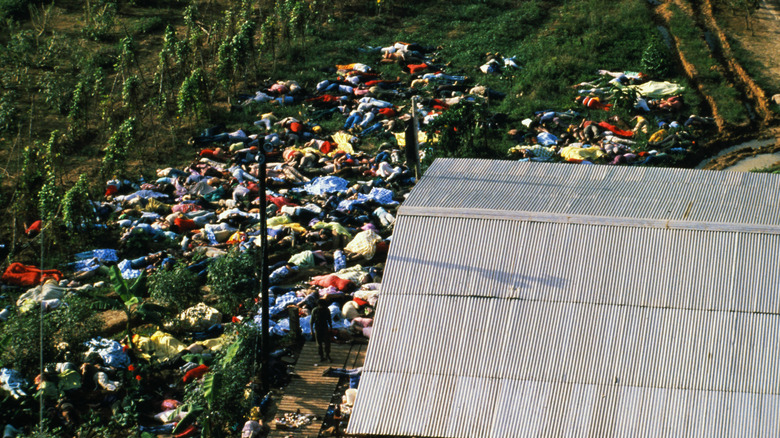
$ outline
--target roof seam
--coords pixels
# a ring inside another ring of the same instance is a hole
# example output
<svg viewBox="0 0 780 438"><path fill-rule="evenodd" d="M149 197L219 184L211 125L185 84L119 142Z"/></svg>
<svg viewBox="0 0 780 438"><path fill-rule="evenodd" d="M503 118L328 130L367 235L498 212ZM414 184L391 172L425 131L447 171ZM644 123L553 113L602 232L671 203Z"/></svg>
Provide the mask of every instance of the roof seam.
<svg viewBox="0 0 780 438"><path fill-rule="evenodd" d="M664 219L634 218L569 214L546 212L516 211L476 208L472 209L466 208L428 207L401 206L398 211L398 216L437 217L496 220L503 220L566 224L576 224L598 226L608 226L702 231L765 234L780 235L780 226L755 224L745 224Z"/></svg>
<svg viewBox="0 0 780 438"><path fill-rule="evenodd" d="M661 306L639 305L585 301L574 301L539 299L529 299L518 297L514 297L466 295L439 293L425 293L411 294L397 293L386 291L385 296L418 296L435 297L458 298L497 299L511 301L525 301L531 303L577 304L582 305L607 306L621 307L637 309L653 309L694 311L728 313L758 315L773 315L780 316L780 312L755 311L716 309L711 309L691 307L677 307Z"/></svg>
<svg viewBox="0 0 780 438"><path fill-rule="evenodd" d="M567 385L590 385L598 387L611 388L626 388L649 389L664 389L705 392L710 392L736 394L778 395L780 395L780 391L766 392L746 390L744 391L734 391L714 389L699 389L682 387L666 386L644 386L617 384L608 384L580 381L564 381L548 379L523 379L508 377L503 377L481 376L458 374L427 373L415 372L391 371L377 371L369 369L365 369L362 371L366 374L372 373L375 374L395 374L412 376L417 375L444 377L457 377L485 379L504 381L510 380L517 382L547 383Z"/></svg>

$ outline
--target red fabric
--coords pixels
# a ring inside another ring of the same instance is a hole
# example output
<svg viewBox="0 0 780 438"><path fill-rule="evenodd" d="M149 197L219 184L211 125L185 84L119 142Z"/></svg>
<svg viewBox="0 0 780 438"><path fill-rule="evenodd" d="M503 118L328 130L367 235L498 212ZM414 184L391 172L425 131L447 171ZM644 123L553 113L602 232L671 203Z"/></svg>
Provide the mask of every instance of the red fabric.
<svg viewBox="0 0 780 438"><path fill-rule="evenodd" d="M379 114L387 118L394 117L397 115L397 111L393 108L382 108L378 110Z"/></svg>
<svg viewBox="0 0 780 438"><path fill-rule="evenodd" d="M312 278L310 284L322 287L328 287L332 286L339 290L344 291L354 284L349 280L343 279L333 274L328 275L318 276Z"/></svg>
<svg viewBox="0 0 780 438"><path fill-rule="evenodd" d="M376 247L375 258L378 256L383 257L387 255L389 248L389 243L383 240L378 242Z"/></svg>
<svg viewBox="0 0 780 438"><path fill-rule="evenodd" d="M619 128L604 121L601 121L596 125L610 131L614 134L621 137L631 137L635 134L631 131L623 130Z"/></svg>
<svg viewBox="0 0 780 438"><path fill-rule="evenodd" d="M178 228L180 232L185 232L195 230L200 228L194 221L186 218L174 218L174 225Z"/></svg>
<svg viewBox="0 0 780 438"><path fill-rule="evenodd" d="M214 150L210 149L204 149L200 151L199 156L214 160L222 160L225 158L219 154Z"/></svg>
<svg viewBox="0 0 780 438"><path fill-rule="evenodd" d="M420 73L424 71L428 68L428 64L408 64L407 67L409 70L411 74L415 74Z"/></svg>
<svg viewBox="0 0 780 438"><path fill-rule="evenodd" d="M301 133L303 130L303 126L301 123L297 122L292 122L290 125L290 130L294 133Z"/></svg>
<svg viewBox="0 0 780 438"><path fill-rule="evenodd" d="M41 232L42 224L42 220L38 220L34 222L25 230L25 234L30 235L36 235Z"/></svg>
<svg viewBox="0 0 780 438"><path fill-rule="evenodd" d="M34 266L25 265L16 262L10 264L3 274L1 280L8 284L22 286L35 286L40 284L42 277L50 277L57 281L61 281L63 274L57 270L41 270Z"/></svg>
<svg viewBox="0 0 780 438"><path fill-rule="evenodd" d="M325 141L320 145L319 149L322 153L326 154L330 153L333 149L333 145L329 141Z"/></svg>
<svg viewBox="0 0 780 438"><path fill-rule="evenodd" d="M107 186L104 196L109 197L107 196L112 196L118 193L118 191L119 191L117 186L112 184Z"/></svg>
<svg viewBox="0 0 780 438"><path fill-rule="evenodd" d="M353 301L359 305L357 306L364 306L369 304L368 302L362 299L356 297L352 299L354 300Z"/></svg>
<svg viewBox="0 0 780 438"><path fill-rule="evenodd" d="M249 191L249 194L253 194L255 195L259 194L260 188L258 184L253 182L247 182L246 186Z"/></svg>
<svg viewBox="0 0 780 438"><path fill-rule="evenodd" d="M209 367L206 365L200 365L188 371L182 379L184 383L188 383L195 380L203 377L209 371Z"/></svg>
<svg viewBox="0 0 780 438"><path fill-rule="evenodd" d="M324 95L312 98L306 99L306 102L310 102L335 103L341 102L343 99L339 96L327 94Z"/></svg>
<svg viewBox="0 0 780 438"><path fill-rule="evenodd" d="M266 195L266 201L274 204L280 209L285 205L298 207L299 205L292 202L288 199L282 196L276 196Z"/></svg>
<svg viewBox="0 0 780 438"><path fill-rule="evenodd" d="M371 87L375 85L377 85L381 83L395 84L399 82L400 81L392 80L372 80L365 82L366 87Z"/></svg>
<svg viewBox="0 0 780 438"><path fill-rule="evenodd" d="M284 161L288 161L294 157L299 153L302 155L303 154L299 151L294 149L289 148L291 149L285 149L282 154Z"/></svg>
<svg viewBox="0 0 780 438"><path fill-rule="evenodd" d="M197 429L195 425L190 425L183 431L175 435L174 434L175 438L186 438L195 436L197 432Z"/></svg>
<svg viewBox="0 0 780 438"><path fill-rule="evenodd" d="M583 105L587 107L587 108L599 110L609 111L612 105L613 104L608 104L602 103L598 97L585 97L582 101Z"/></svg>

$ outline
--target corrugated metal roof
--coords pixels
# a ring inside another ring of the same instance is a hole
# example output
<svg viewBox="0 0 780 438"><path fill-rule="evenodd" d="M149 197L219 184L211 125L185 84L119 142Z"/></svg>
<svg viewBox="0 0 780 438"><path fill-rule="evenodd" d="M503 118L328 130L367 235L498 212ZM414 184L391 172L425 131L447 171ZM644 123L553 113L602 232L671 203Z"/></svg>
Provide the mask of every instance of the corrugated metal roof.
<svg viewBox="0 0 780 438"><path fill-rule="evenodd" d="M620 166L582 166L563 164L503 161L452 159L439 159L434 162L401 208L423 207L427 209L482 210L547 213L567 215L735 224L780 225L780 179L773 175L749 173L708 171L685 169Z"/></svg>
<svg viewBox="0 0 780 438"><path fill-rule="evenodd" d="M780 358L780 270L775 255L780 253L777 212L780 178L774 176L685 170L454 160L436 160L400 210L386 266L381 297L356 404L347 431L352 434L459 437L576 436L777 436L780 432L780 379L775 366Z"/></svg>

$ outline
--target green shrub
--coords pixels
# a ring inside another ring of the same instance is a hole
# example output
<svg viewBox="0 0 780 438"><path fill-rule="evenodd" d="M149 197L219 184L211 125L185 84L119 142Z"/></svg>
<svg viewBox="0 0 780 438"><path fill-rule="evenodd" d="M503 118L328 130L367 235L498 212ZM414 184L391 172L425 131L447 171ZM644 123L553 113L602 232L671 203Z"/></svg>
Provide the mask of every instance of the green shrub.
<svg viewBox="0 0 780 438"><path fill-rule="evenodd" d="M29 17L29 6L33 3L29 0L0 0L0 18L12 18L20 20Z"/></svg>
<svg viewBox="0 0 780 438"><path fill-rule="evenodd" d="M246 386L250 379L255 368L254 364L256 351L252 347L256 345L257 336L253 329L243 325L228 343L229 347L221 349L208 373L201 382L193 382L186 387L184 401L203 409L198 419L202 427L202 436L217 437L226 437L233 436L229 431L231 427L243 421L246 414L250 407L250 400L245 397Z"/></svg>
<svg viewBox="0 0 780 438"><path fill-rule="evenodd" d="M39 368L39 359L42 352L45 365L59 359L57 345L61 342L68 343L71 351L81 348L86 341L99 335L103 328L103 322L92 308L89 299L74 295L64 297L62 307L44 314L42 323L44 344L40 343L41 316L36 307L29 311L12 315L4 324L2 335L0 335L0 363L4 367L17 369L24 373L32 373Z"/></svg>
<svg viewBox="0 0 780 438"><path fill-rule="evenodd" d="M189 307L200 301L202 297L199 290L199 286L197 276L193 273L183 264L177 264L171 269L159 269L150 275L148 282L150 297L155 301L165 306L172 307L178 311Z"/></svg>
<svg viewBox="0 0 780 438"><path fill-rule="evenodd" d="M242 252L234 248L225 255L218 258L209 266L207 281L212 293L219 297L219 302L215 307L225 315L235 314L241 304L256 295L259 288L258 282L255 276L258 269L257 255L249 251Z"/></svg>
<svg viewBox="0 0 780 438"><path fill-rule="evenodd" d="M640 64L642 71L653 77L665 78L671 74L673 65L670 51L663 41L658 38L652 38L643 52Z"/></svg>
<svg viewBox="0 0 780 438"><path fill-rule="evenodd" d="M0 133L10 129L15 125L18 119L19 112L15 103L15 97L12 92L8 92L0 98Z"/></svg>
<svg viewBox="0 0 780 438"><path fill-rule="evenodd" d="M162 17L158 16L153 16L151 17L146 17L141 19L132 26L131 32L135 34L144 34L146 35L159 32L165 29L166 22Z"/></svg>

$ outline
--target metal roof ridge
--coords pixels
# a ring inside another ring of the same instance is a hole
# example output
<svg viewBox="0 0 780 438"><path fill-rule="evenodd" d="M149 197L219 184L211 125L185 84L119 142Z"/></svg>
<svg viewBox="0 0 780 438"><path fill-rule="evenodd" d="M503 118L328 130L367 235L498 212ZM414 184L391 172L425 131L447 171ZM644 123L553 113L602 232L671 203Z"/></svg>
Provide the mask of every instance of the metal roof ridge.
<svg viewBox="0 0 780 438"><path fill-rule="evenodd" d="M413 216L503 220L551 223L625 227L667 229L744 233L767 234L780 235L780 226L773 225L749 224L661 219L617 217L569 214L560 213L476 208L456 208L401 205L396 216Z"/></svg>
<svg viewBox="0 0 780 438"><path fill-rule="evenodd" d="M490 299L510 301L522 301L530 303L538 303L561 304L613 307L637 309L645 309L705 312L754 315L776 315L780 316L780 312L747 310L720 308L708 308L689 306L678 306L622 303L599 301L576 300L566 299L549 299L527 298L512 296L485 296L445 293L400 293L397 291L389 290L384 293L392 296L423 297L461 298L470 299Z"/></svg>
<svg viewBox="0 0 780 438"><path fill-rule="evenodd" d="M560 379L548 378L542 378L534 379L507 377L481 376L470 374L448 374L437 372L428 372L390 371L367 369L364 367L363 373L379 375L384 374L415 375L445 377L482 379L487 380L507 381L541 383L560 385L585 385L603 388L626 388L649 389L665 389L683 391L708 392L718 393L739 394L780 395L780 391L776 391L764 392L756 390L749 390L737 391L725 389L697 388L682 386L670 386L625 384L620 382L606 383L601 383L583 380L579 381L574 380L564 381Z"/></svg>

